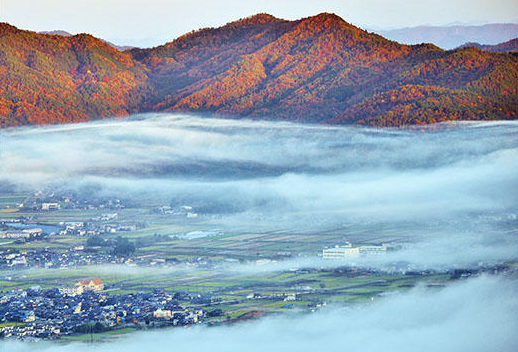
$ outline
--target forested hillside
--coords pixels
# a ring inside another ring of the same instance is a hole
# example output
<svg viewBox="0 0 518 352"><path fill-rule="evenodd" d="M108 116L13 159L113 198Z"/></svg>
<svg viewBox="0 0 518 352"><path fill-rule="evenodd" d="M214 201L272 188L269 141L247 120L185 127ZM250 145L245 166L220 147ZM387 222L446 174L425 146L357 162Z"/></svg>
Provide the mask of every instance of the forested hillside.
<svg viewBox="0 0 518 352"><path fill-rule="evenodd" d="M102 41L87 34L82 34L74 36L48 35L27 31L23 31L4 23L0 25L0 122L3 127L30 124L43 124L80 121L108 116L119 116L138 111L147 90L147 79L146 68L127 54L118 51Z"/></svg>
<svg viewBox="0 0 518 352"><path fill-rule="evenodd" d="M187 111L212 112L224 117L244 117L308 122L392 126L430 123L449 120L517 119L518 115L518 55L514 53L495 54L469 47L446 51L429 44L410 46L401 44L362 30L346 22L336 15L325 13L296 21L285 21L263 13L231 23L219 28L209 28L191 32L163 46L119 52L103 42L88 35L62 37L22 31L5 24L0 28L0 75L1 87L0 114L3 126L43 123L66 122L146 111Z"/></svg>

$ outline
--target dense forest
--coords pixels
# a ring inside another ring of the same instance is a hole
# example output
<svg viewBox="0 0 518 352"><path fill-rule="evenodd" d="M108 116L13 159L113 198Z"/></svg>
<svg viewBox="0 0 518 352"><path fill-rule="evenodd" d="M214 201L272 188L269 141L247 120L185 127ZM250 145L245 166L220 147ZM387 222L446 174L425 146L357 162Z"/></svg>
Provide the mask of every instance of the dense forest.
<svg viewBox="0 0 518 352"><path fill-rule="evenodd" d="M430 44L403 45L357 28L335 15L324 13L295 21L285 21L263 13L231 23L219 28L207 28L189 33L165 45L149 49L134 49L121 52L101 40L86 34L63 36L23 31L7 24L0 24L0 121L2 127L35 124L71 122L149 111L194 111L215 113L222 117L240 117L340 124L364 124L374 126L396 126L454 120L518 119L518 53L494 53L469 47L446 51Z"/></svg>
<svg viewBox="0 0 518 352"><path fill-rule="evenodd" d="M30 124L43 124L81 121L96 118L125 115L137 111L148 89L146 69L142 64L133 60L129 54L118 51L102 41L86 34L66 37L59 35L48 35L19 30L7 24L0 24L0 120L3 127Z"/></svg>

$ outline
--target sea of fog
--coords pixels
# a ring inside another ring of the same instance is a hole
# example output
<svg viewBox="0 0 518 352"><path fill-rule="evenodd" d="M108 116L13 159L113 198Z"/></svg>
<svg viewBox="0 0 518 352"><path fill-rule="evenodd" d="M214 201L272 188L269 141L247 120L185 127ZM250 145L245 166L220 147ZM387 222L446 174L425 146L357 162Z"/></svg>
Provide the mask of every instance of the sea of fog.
<svg viewBox="0 0 518 352"><path fill-rule="evenodd" d="M0 181L4 187L15 185L36 189L51 185L55 188L75 189L89 195L108 194L138 198L152 196L168 202L174 199L196 204L210 204L222 214L253 218L282 220L297 217L297 224L310 225L324 220L343 222L352 220L365 221L434 219L439 220L462 217L467 214L517 213L518 177L518 122L465 123L453 125L437 125L424 129L370 129L354 127L328 127L298 124L203 118L183 115L141 115L130 119L33 128L5 129L1 131ZM274 224L274 228L291 226Z"/></svg>
<svg viewBox="0 0 518 352"><path fill-rule="evenodd" d="M518 122L483 122L443 124L420 128L388 129L326 126L244 120L228 120L180 114L147 114L120 120L108 120L69 125L0 130L0 190L71 190L94 197L111 196L139 201L152 199L161 204L185 204L207 209L207 231L214 229L230 233L273 231L293 234L344 233L361 229L378 240L401 236L402 250L376 259L360 259L354 264L382 268L392 261L406 261L419 268L443 270L481 263L493 263L518 260ZM109 344L96 346L39 344L40 349L105 351L110 349L135 351L154 346L154 350L208 349L226 351L251 350L319 350L324 346L333 351L349 346L351 351L512 351L518 348L517 281L508 279L484 277L437 290L421 288L365 306L337 310L328 310L293 321L278 317L231 327L179 329L139 334L119 340L116 347ZM331 265L317 258L305 258L258 268L240 265L230 269L245 272L252 270L284 270L295 267ZM25 351L34 345L11 343L7 349Z"/></svg>

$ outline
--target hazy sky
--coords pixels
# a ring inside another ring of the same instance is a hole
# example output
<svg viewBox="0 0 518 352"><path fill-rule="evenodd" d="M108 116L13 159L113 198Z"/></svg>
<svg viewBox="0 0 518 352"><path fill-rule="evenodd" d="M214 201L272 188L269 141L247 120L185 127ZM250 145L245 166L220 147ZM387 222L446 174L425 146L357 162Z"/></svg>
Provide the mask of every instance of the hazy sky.
<svg viewBox="0 0 518 352"><path fill-rule="evenodd" d="M518 1L514 0L324 0L225 0L221 1L209 0L0 0L0 21L8 22L21 28L35 30L47 30L62 29L73 33L86 32L121 44L144 45L156 45L173 39L191 30L206 27L219 26L233 20L261 12L266 12L276 16L288 19L295 19L312 15L322 12L334 12L348 21L361 27L378 28L395 28L425 24L441 25L459 21L465 23L518 22Z"/></svg>

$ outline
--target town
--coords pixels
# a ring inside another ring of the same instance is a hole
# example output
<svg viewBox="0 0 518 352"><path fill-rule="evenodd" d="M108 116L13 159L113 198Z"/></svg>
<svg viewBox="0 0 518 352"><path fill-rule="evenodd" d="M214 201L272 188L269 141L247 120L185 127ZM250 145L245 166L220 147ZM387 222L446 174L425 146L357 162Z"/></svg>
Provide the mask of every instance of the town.
<svg viewBox="0 0 518 352"><path fill-rule="evenodd" d="M485 275L503 275L511 277L518 277L518 267L514 265L499 265L469 270L452 270L445 273L431 271L409 272L404 275L386 275L376 270L344 267L333 269L303 269L281 273L282 278L291 275L298 278L287 286L265 285L272 276L268 276L250 285L236 287L237 281L230 282L229 287L220 286L217 291L198 293L167 290L163 288L151 288L119 294L120 283L105 284L101 278L79 280L73 284L44 289L37 285L0 292L0 338L21 339L59 339L65 336L80 336L86 334L100 334L113 331L137 330L198 324L226 324L284 310L312 312L333 302L333 297L342 297L346 295L371 300L394 292L390 288L404 289L419 281L426 282L429 287L443 287L450 281ZM335 279L348 281L354 284L347 287L333 285ZM241 307L231 314L232 306ZM322 280L307 280L319 276Z"/></svg>
<svg viewBox="0 0 518 352"><path fill-rule="evenodd" d="M0 336L7 338L48 338L55 339L61 336L74 333L87 332L95 328L96 332L105 331L130 325L137 328L142 326L181 325L195 324L208 312L193 307L187 308L180 305L179 300L195 301L195 297L180 293L168 294L160 289L155 289L151 292L144 292L108 295L103 292L104 286L102 279L82 280L73 286L49 289L44 291L38 285L24 290L17 290L3 295L0 299L0 315L2 323L8 322L15 323L0 328Z"/></svg>
<svg viewBox="0 0 518 352"><path fill-rule="evenodd" d="M324 307L374 301L390 294L408 290L419 284L434 288L443 287L453 281L486 274L517 275L516 263L500 262L475 263L469 267L452 270L433 270L420 268L408 262L388 260L392 254L411 244L402 235L407 229L398 226L396 236L365 236L365 223L357 233L354 228L328 233L238 232L230 232L219 226L217 208L207 204L186 205L183 201L154 200L146 203L116 198L90 199L65 192L39 191L30 194L0 196L0 337L8 339L68 339L86 341L137 330L204 324L210 325L227 324L271 314L309 314ZM286 268L287 263L317 261L302 267ZM364 265L371 260L385 261L382 267ZM379 232L379 228L371 228L372 233Z"/></svg>

